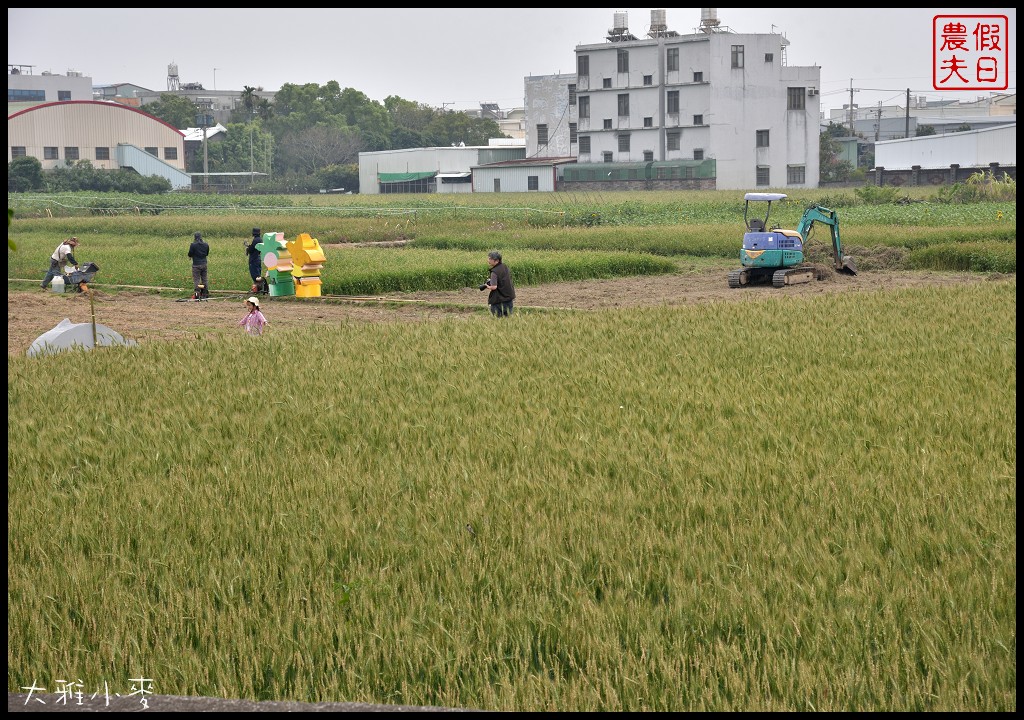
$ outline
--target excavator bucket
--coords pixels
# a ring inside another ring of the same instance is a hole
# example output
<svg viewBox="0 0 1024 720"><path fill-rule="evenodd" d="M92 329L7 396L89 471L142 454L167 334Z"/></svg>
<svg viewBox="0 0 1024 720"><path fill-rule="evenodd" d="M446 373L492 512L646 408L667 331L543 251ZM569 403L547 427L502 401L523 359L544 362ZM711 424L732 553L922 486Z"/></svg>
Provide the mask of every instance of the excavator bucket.
<svg viewBox="0 0 1024 720"><path fill-rule="evenodd" d="M853 258L849 256L842 256L840 265L837 269L838 272L851 275L856 275L857 271L855 263Z"/></svg>

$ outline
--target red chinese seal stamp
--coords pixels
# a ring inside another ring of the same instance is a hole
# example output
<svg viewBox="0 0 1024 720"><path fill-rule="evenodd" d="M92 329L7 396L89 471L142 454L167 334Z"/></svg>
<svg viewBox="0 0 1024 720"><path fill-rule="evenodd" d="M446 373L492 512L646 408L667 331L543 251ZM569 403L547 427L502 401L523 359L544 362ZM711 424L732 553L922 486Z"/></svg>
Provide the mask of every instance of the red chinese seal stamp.
<svg viewBox="0 0 1024 720"><path fill-rule="evenodd" d="M987 91L1006 90L1009 85L1008 20L1006 15L936 15L933 19L933 87L937 90L983 90Z"/></svg>

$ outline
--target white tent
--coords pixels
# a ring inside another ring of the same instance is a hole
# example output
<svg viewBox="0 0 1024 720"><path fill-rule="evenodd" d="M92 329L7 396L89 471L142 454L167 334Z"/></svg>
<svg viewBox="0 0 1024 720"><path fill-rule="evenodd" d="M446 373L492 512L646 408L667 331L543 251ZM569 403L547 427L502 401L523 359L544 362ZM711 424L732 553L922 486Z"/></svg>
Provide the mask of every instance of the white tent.
<svg viewBox="0 0 1024 720"><path fill-rule="evenodd" d="M52 354L77 347L83 349L91 349L96 345L103 346L125 345L130 346L137 346L137 342L133 340L124 338L121 334L102 324L95 324L95 345L93 340L93 323L73 323L66 317L52 329L44 333L34 340L27 351L27 355L32 357L44 354Z"/></svg>

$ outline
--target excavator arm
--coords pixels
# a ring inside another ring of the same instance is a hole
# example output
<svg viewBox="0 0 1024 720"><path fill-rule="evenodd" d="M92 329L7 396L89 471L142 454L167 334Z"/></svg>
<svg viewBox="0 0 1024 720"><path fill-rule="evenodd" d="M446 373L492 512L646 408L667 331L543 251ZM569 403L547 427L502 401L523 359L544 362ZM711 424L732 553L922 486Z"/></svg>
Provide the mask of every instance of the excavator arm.
<svg viewBox="0 0 1024 720"><path fill-rule="evenodd" d="M815 222L823 223L829 227L832 242L834 258L834 266L836 271L853 275L857 274L855 263L851 257L843 255L838 218L835 211L820 205L812 205L806 209L796 229L804 240L805 245L809 238L809 234Z"/></svg>

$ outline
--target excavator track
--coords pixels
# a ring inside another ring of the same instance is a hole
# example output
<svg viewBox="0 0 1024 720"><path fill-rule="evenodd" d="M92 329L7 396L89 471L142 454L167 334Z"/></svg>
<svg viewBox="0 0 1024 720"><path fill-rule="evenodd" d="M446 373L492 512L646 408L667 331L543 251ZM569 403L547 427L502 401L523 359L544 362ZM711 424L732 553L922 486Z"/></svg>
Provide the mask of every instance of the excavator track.
<svg viewBox="0 0 1024 720"><path fill-rule="evenodd" d="M739 269L730 272L728 276L728 287L733 288L738 288L746 284L749 279L748 273L743 269Z"/></svg>
<svg viewBox="0 0 1024 720"><path fill-rule="evenodd" d="M765 284L772 279L772 270L764 268L744 267L730 272L728 276L728 287L733 288L738 288L750 285L754 285Z"/></svg>
<svg viewBox="0 0 1024 720"><path fill-rule="evenodd" d="M772 283L775 288L780 288L790 285L801 284L810 282L816 279L817 275L815 268L804 266L798 266L798 267L782 269L775 272L772 277Z"/></svg>

